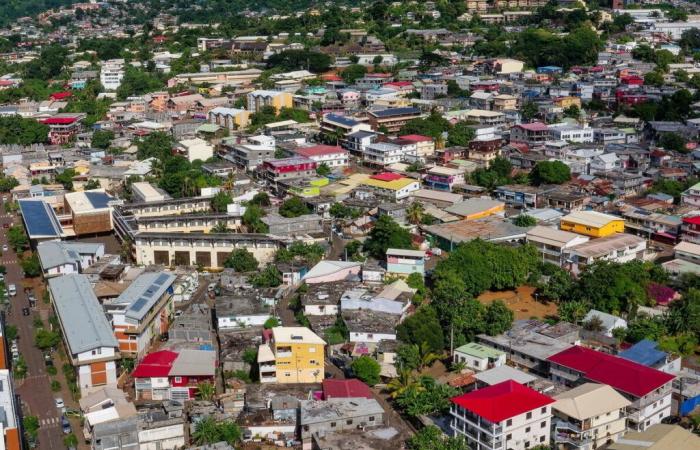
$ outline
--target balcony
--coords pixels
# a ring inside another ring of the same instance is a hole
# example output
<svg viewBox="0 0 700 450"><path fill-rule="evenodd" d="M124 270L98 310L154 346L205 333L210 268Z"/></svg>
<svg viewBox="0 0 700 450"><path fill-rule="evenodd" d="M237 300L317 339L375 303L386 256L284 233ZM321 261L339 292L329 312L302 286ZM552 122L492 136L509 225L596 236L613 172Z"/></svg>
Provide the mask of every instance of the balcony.
<svg viewBox="0 0 700 450"><path fill-rule="evenodd" d="M582 437L581 435L556 432L554 435L554 441L557 443L565 443L577 447L581 447L590 443L594 440L588 437Z"/></svg>
<svg viewBox="0 0 700 450"><path fill-rule="evenodd" d="M454 405L451 408L452 415L464 421L468 427L471 426L477 428L483 432L492 436L499 435L503 432L503 428L490 422Z"/></svg>

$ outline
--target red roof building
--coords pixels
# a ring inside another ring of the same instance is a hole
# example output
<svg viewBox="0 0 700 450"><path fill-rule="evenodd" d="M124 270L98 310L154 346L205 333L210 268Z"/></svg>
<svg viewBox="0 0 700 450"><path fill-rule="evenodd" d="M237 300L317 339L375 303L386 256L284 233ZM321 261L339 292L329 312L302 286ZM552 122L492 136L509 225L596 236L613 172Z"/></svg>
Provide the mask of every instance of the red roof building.
<svg viewBox="0 0 700 450"><path fill-rule="evenodd" d="M370 176L371 179L387 182L398 180L404 177L396 173L386 172L382 172L384 173L381 173Z"/></svg>
<svg viewBox="0 0 700 450"><path fill-rule="evenodd" d="M55 101L59 101L67 99L71 97L73 93L65 91L64 91L62 92L57 92L53 93L48 97L52 100Z"/></svg>
<svg viewBox="0 0 700 450"><path fill-rule="evenodd" d="M179 353L165 350L147 354L144 359L137 365L132 375L135 378L167 377L173 364Z"/></svg>
<svg viewBox="0 0 700 450"><path fill-rule="evenodd" d="M415 134L411 134L407 135L403 135L398 138L414 142L432 142L433 138L426 136Z"/></svg>
<svg viewBox="0 0 700 450"><path fill-rule="evenodd" d="M184 349L178 352L163 350L148 354L136 367L132 374L134 381L136 400L175 400L184 401L194 399L196 395L199 383L206 382L213 383L217 365L216 352L208 350Z"/></svg>
<svg viewBox="0 0 700 450"><path fill-rule="evenodd" d="M324 379L322 383L324 399L335 398L356 398L363 397L369 399L374 398L368 386L360 380L356 379L337 380L333 379Z"/></svg>
<svg viewBox="0 0 700 450"><path fill-rule="evenodd" d="M297 147L292 150L296 155L307 158L314 161L319 164L325 164L332 169L336 167L344 167L348 165L349 157L348 152L339 146L335 146L319 144L317 145L306 147Z"/></svg>
<svg viewBox="0 0 700 450"><path fill-rule="evenodd" d="M451 399L453 405L451 409L452 419L451 426L455 433L464 437L471 448L490 449L501 449L505 448L524 449L541 445L548 446L550 437L551 405L555 400L530 388L511 380L503 382L458 396Z"/></svg>

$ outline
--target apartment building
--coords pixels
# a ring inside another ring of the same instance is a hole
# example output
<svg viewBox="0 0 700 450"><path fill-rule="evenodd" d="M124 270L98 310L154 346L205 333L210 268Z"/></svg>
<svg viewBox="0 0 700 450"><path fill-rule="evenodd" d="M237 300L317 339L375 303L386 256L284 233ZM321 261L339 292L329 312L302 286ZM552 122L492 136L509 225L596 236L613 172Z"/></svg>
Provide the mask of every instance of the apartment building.
<svg viewBox="0 0 700 450"><path fill-rule="evenodd" d="M207 382L214 385L217 366L217 353L211 350L185 349L174 351L166 349L150 353L139 362L132 373L136 400L155 401L173 400L182 402L195 399L199 383Z"/></svg>
<svg viewBox="0 0 700 450"><path fill-rule="evenodd" d="M414 179L400 176L394 173L381 173L370 177L361 183L362 186L367 187L375 191L378 196L387 197L395 201L402 200L409 197L411 193L420 189L420 182Z"/></svg>
<svg viewBox="0 0 700 450"><path fill-rule="evenodd" d="M638 236L625 233L620 233L591 240L566 249L565 252L566 266L575 273L582 271L586 267L598 261L605 261L623 263L635 260L645 260L646 255L647 243L645 239Z"/></svg>
<svg viewBox="0 0 700 450"><path fill-rule="evenodd" d="M14 378L9 364L10 356L8 349L8 343L6 339L4 321L0 321L0 416L2 424L0 428L0 447L4 450L20 450L24 449L24 438L22 430L20 405L15 391Z"/></svg>
<svg viewBox="0 0 700 450"><path fill-rule="evenodd" d="M366 163L376 166L385 166L403 161L405 156L405 150L402 146L395 143L383 142L376 142L366 146L364 150L363 158Z"/></svg>
<svg viewBox="0 0 700 450"><path fill-rule="evenodd" d="M262 163L262 170L265 177L270 183L275 183L279 181L294 179L299 178L316 176L316 170L318 166L317 162L308 158L299 156L293 157L267 160Z"/></svg>
<svg viewBox="0 0 700 450"><path fill-rule="evenodd" d="M324 378L324 353L325 343L321 338L308 328L304 327L274 327L272 331L272 337L269 343L261 345L258 352L258 361L261 383L320 383Z"/></svg>
<svg viewBox="0 0 700 450"><path fill-rule="evenodd" d="M415 134L410 135L405 135L399 136L399 140L404 141L413 142L416 146L416 155L420 158L430 157L434 154L435 150L435 141L431 137Z"/></svg>
<svg viewBox="0 0 700 450"><path fill-rule="evenodd" d="M344 146L345 140L349 134L357 133L361 131L366 132L371 132L372 128L370 124L341 115L332 113L328 113L323 116L320 126L321 132L327 135L334 135L340 137L339 144Z"/></svg>
<svg viewBox="0 0 700 450"><path fill-rule="evenodd" d="M596 238L604 237L624 232L625 223L624 218L594 211L575 211L561 219L560 226L561 230L568 231Z"/></svg>
<svg viewBox="0 0 700 450"><path fill-rule="evenodd" d="M194 84L194 85L206 83L213 84L236 85L246 85L252 83L255 79L259 78L262 73L260 69L251 68L243 70L218 72L207 72L185 73L179 74L168 80L168 88L177 86L179 84Z"/></svg>
<svg viewBox="0 0 700 450"><path fill-rule="evenodd" d="M120 357L118 344L111 327L87 277L81 274L69 274L47 280L53 306L57 316L70 362L76 370L78 385L83 396L101 386L116 386L117 379L116 362Z"/></svg>
<svg viewBox="0 0 700 450"><path fill-rule="evenodd" d="M583 127L572 125L553 125L549 127L550 139L576 143L591 143L594 139L594 134L593 129L587 127Z"/></svg>
<svg viewBox="0 0 700 450"><path fill-rule="evenodd" d="M298 156L306 158L316 162L319 165L323 164L332 169L347 166L349 161L349 155L347 151L336 145L337 146L324 145L320 144L318 145L303 147L296 147L291 151Z"/></svg>
<svg viewBox="0 0 700 450"><path fill-rule="evenodd" d="M125 62L124 59L114 59L102 62L100 70L100 83L105 90L110 91L116 91L120 86L125 74L124 67Z"/></svg>
<svg viewBox="0 0 700 450"><path fill-rule="evenodd" d="M555 400L532 389L511 380L503 382L458 396L451 399L452 404L450 412L452 417L451 428L456 436L463 436L471 448L479 450L500 450L505 448L513 450L523 450L538 446L548 446L550 441L551 407Z"/></svg>
<svg viewBox="0 0 700 450"><path fill-rule="evenodd" d="M166 333L173 314L173 301L172 297L173 287L176 278L173 274L158 272L145 272L140 275L115 299L104 304L105 311L111 319L112 324L119 346L119 350L124 356L133 357L139 359L147 352L153 340Z"/></svg>
<svg viewBox="0 0 700 450"><path fill-rule="evenodd" d="M63 226L65 233L79 236L88 234L91 235L111 232L113 228L112 215L112 207L111 202L115 199L101 189L87 191L75 192L65 194L64 198L66 214L70 216L69 226Z"/></svg>
<svg viewBox="0 0 700 450"><path fill-rule="evenodd" d="M250 112L246 110L226 107L216 107L208 112L208 119L210 123L218 125L230 131L244 128L248 126Z"/></svg>
<svg viewBox="0 0 700 450"><path fill-rule="evenodd" d="M431 189L447 191L451 191L455 185L463 184L465 183L464 172L465 171L448 167L438 166L434 166L428 170L423 179L424 184Z"/></svg>
<svg viewBox="0 0 700 450"><path fill-rule="evenodd" d="M293 104L293 95L289 92L265 90L255 90L247 94L247 100L246 109L254 113L259 112L266 106L273 106L278 113L283 108L292 108Z"/></svg>
<svg viewBox="0 0 700 450"><path fill-rule="evenodd" d="M545 142L550 139L550 129L546 124L539 122L532 122L534 123L522 124L518 124L511 128L510 137L511 142L522 142L527 144L530 146L539 146L544 145Z"/></svg>
<svg viewBox="0 0 700 450"><path fill-rule="evenodd" d="M632 403L627 408L627 427L637 431L642 431L655 424L660 423L662 419L671 415L672 385L675 376L631 361L576 345L548 358L550 365L550 377L555 381L570 386L576 386L586 382L607 384Z"/></svg>
<svg viewBox="0 0 700 450"><path fill-rule="evenodd" d="M555 228L543 226L536 226L527 232L526 237L526 241L534 246L538 251L543 262L548 262L562 267L566 259L566 251L571 248L589 241L589 237L565 231L559 230Z"/></svg>
<svg viewBox="0 0 700 450"><path fill-rule="evenodd" d="M49 135L48 133L49 142L53 145L61 145L70 143L82 130L82 126L81 121L85 118L85 113L60 113L50 117L39 121L49 127Z"/></svg>
<svg viewBox="0 0 700 450"><path fill-rule="evenodd" d="M608 385L592 383L586 383L554 397L556 401L552 406L553 419L553 430L552 437L557 448L565 450L593 450L604 445L617 441L626 432L626 409L632 403Z"/></svg>
<svg viewBox="0 0 700 450"><path fill-rule="evenodd" d="M372 110L368 111L369 123L374 131L379 131L383 129L390 133L396 133L410 120L421 117L421 113L419 109L412 107L404 107L400 108L390 108L378 110Z"/></svg>

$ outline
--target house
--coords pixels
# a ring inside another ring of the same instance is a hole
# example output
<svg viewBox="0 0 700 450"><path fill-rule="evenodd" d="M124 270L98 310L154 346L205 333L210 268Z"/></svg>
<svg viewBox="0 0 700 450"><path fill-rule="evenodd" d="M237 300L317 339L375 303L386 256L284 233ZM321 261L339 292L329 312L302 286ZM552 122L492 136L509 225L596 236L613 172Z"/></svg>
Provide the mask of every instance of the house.
<svg viewBox="0 0 700 450"><path fill-rule="evenodd" d="M108 450L142 448L158 448L162 449L179 448L186 446L184 417L181 410L172 412L167 412L162 408L152 410L148 410L140 415L106 422L96 425L93 430L91 448L95 450Z"/></svg>
<svg viewBox="0 0 700 450"><path fill-rule="evenodd" d="M530 147L543 145L545 141L550 140L550 132L549 128L546 124L539 122L534 122L532 123L515 125L510 131L510 142L522 142L528 144Z"/></svg>
<svg viewBox="0 0 700 450"><path fill-rule="evenodd" d="M575 386L587 381L609 385L632 403L627 409L628 418L627 427L634 430L642 431L655 424L660 423L662 419L671 415L672 382L675 376L631 361L577 345L549 357L550 375L554 381L570 386Z"/></svg>
<svg viewBox="0 0 700 450"><path fill-rule="evenodd" d="M681 194L681 204L690 206L699 207L700 205L700 183L696 183L696 184L692 186L686 190Z"/></svg>
<svg viewBox="0 0 700 450"><path fill-rule="evenodd" d="M368 385L357 379L344 379L340 380L330 379L324 379L322 383L324 401L333 398L361 398L372 399L373 395Z"/></svg>
<svg viewBox="0 0 700 450"><path fill-rule="evenodd" d="M662 267L673 275L678 275L684 273L700 273L700 244L689 242L681 242L674 247L674 258L673 260L662 263Z"/></svg>
<svg viewBox="0 0 700 450"><path fill-rule="evenodd" d="M425 272L425 252L420 250L391 249L391 248L386 251L387 265L387 273L402 276L407 276L413 273L419 273L422 277Z"/></svg>
<svg viewBox="0 0 700 450"><path fill-rule="evenodd" d="M643 339L627 349L620 352L617 356L643 365L649 367L669 373L679 373L681 370L681 357L666 352L659 349L659 343L647 339Z"/></svg>
<svg viewBox="0 0 700 450"><path fill-rule="evenodd" d="M470 198L454 204L454 205L445 208L445 212L449 213L462 218L464 220L471 220L482 219L491 216L503 216L505 210L505 206L504 202L487 198Z"/></svg>
<svg viewBox="0 0 700 450"><path fill-rule="evenodd" d="M448 167L438 166L434 166L427 171L423 179L423 182L428 188L438 190L452 192L454 185L465 184L464 174L463 170Z"/></svg>
<svg viewBox="0 0 700 450"><path fill-rule="evenodd" d="M628 262L634 260L646 260L646 253L647 243L645 239L638 236L625 233L618 233L579 244L566 250L566 262L565 266L576 273L580 272L583 268L592 264L598 261L608 261L620 263Z"/></svg>
<svg viewBox="0 0 700 450"><path fill-rule="evenodd" d="M628 433L617 441L609 446L607 450L664 450L689 449L700 448L700 437L678 425L656 424L643 431L633 431Z"/></svg>
<svg viewBox="0 0 700 450"><path fill-rule="evenodd" d="M104 244L98 243L76 243L57 241L45 241L39 243L36 249L42 269L45 278L73 273L80 273L84 269L101 259L104 255Z"/></svg>
<svg viewBox="0 0 700 450"><path fill-rule="evenodd" d="M21 412L20 399L15 389L13 376L10 368L5 366L0 369L0 384L3 388L0 392L0 413L2 416L2 427L0 431L0 447L6 450L23 450L25 442L23 436L23 427L21 422L22 418Z"/></svg>
<svg viewBox="0 0 700 450"><path fill-rule="evenodd" d="M312 438L354 430L378 427L384 425L384 408L373 398L356 397L354 398L331 398L325 401L311 400L301 400L299 410L299 424L303 450L312 450Z"/></svg>
<svg viewBox="0 0 700 450"><path fill-rule="evenodd" d="M172 295L174 283L176 279L174 274L159 272L146 272L141 274L116 298L104 304L105 311L111 319L112 325L122 354L129 357L141 358L149 349L151 343L163 334L167 332L174 310Z"/></svg>
<svg viewBox="0 0 700 450"><path fill-rule="evenodd" d="M552 437L557 448L569 450L591 450L616 441L626 433L626 408L630 406L630 401L618 393L612 387L602 384L586 383L554 397L556 401L552 406L553 420L553 430Z"/></svg>
<svg viewBox="0 0 700 450"><path fill-rule="evenodd" d="M263 344L259 347L257 362L259 363L260 383L320 383L324 378L325 342L307 327L274 327L272 331L272 337L269 343Z"/></svg>
<svg viewBox="0 0 700 450"><path fill-rule="evenodd" d="M379 174L373 175L361 182L361 185L368 187L374 191L377 195L388 198L394 201L402 200L409 197L412 192L420 189L420 181L393 173L384 172Z"/></svg>
<svg viewBox="0 0 700 450"><path fill-rule="evenodd" d="M305 157L294 156L289 158L275 159L265 160L262 165L262 171L264 176L271 184L283 180L315 176L318 163Z"/></svg>
<svg viewBox="0 0 700 450"><path fill-rule="evenodd" d="M179 351L163 350L150 353L139 362L132 373L134 384L136 400L156 401L173 400L182 402L194 399L197 393L199 383L208 382L213 384L217 367L216 352L209 350L183 349Z"/></svg>
<svg viewBox="0 0 700 450"><path fill-rule="evenodd" d="M525 208L539 208L545 206L545 194L555 189L550 186L540 186L538 187L520 184L513 184L511 185L505 185L497 187L494 192L494 197L499 200L503 201L510 205L521 206Z"/></svg>
<svg viewBox="0 0 700 450"><path fill-rule="evenodd" d="M566 250L580 244L587 242L590 238L578 234L559 230L555 228L544 226L536 226L528 231L526 235L526 242L531 244L536 247L541 256L543 261L549 262L559 266L564 264Z"/></svg>
<svg viewBox="0 0 700 450"><path fill-rule="evenodd" d="M402 107L400 108L390 108L378 110L372 110L368 111L369 124L373 130L378 131L385 129L390 133L396 133L409 121L421 116L420 110L414 107Z"/></svg>
<svg viewBox="0 0 700 450"><path fill-rule="evenodd" d="M250 112L246 110L224 107L217 107L212 109L208 113L208 118L210 123L218 125L230 131L233 131L238 129L242 129L248 126Z"/></svg>
<svg viewBox="0 0 700 450"><path fill-rule="evenodd" d="M155 187L150 183L146 182L135 182L131 183L132 201L135 203L142 203L161 202L170 199L170 196L164 191Z"/></svg>
<svg viewBox="0 0 700 450"><path fill-rule="evenodd" d="M602 174L616 170L622 168L622 162L619 158L616 153L606 153L604 154L595 156L591 159L589 167L589 173L593 175L598 174Z"/></svg>
<svg viewBox="0 0 700 450"><path fill-rule="evenodd" d="M469 343L459 347L454 350L452 358L453 363L463 363L466 368L479 371L483 371L506 364L506 353L478 343Z"/></svg>
<svg viewBox="0 0 700 450"><path fill-rule="evenodd" d="M214 151L213 146L201 138L195 138L193 139L188 139L180 141L176 146L177 151L183 154L191 162L198 160L203 162L213 157Z"/></svg>
<svg viewBox="0 0 700 450"><path fill-rule="evenodd" d="M47 281L54 309L60 325L69 361L77 373L77 383L83 396L102 386L116 386L117 379L116 362L120 357L119 346L111 327L87 277L81 274L70 274L51 278Z"/></svg>
<svg viewBox="0 0 700 450"><path fill-rule="evenodd" d="M550 424L552 415L551 406L555 400L530 388L510 380L498 384L480 389L452 398L451 415L451 428L456 436L463 436L470 447L485 450L493 450L505 448L516 450L522 450L538 446L548 446L550 441Z"/></svg>
<svg viewBox="0 0 700 450"><path fill-rule="evenodd" d="M494 385L499 384L505 381L512 380L524 386L531 387L541 379L538 377L504 364L505 365L496 366L481 372L478 372L473 375L476 381L476 387L481 388Z"/></svg>
<svg viewBox="0 0 700 450"><path fill-rule="evenodd" d="M277 114L283 108L293 108L293 94L289 92L265 90L256 90L247 94L247 98L246 109L254 113L260 112L264 106L270 106L276 109Z"/></svg>
<svg viewBox="0 0 700 450"><path fill-rule="evenodd" d="M85 438L89 440L92 435L92 431L95 426L110 421L123 419L135 416L137 413L135 406L126 397L126 393L117 387L109 386L105 386L79 399L80 411L84 419L83 432Z"/></svg>
<svg viewBox="0 0 700 450"><path fill-rule="evenodd" d="M345 261L322 260L313 267L304 275L303 280L305 284L314 284L334 282L345 280L359 279L362 266L360 262Z"/></svg>
<svg viewBox="0 0 700 450"><path fill-rule="evenodd" d="M318 165L325 164L328 168L333 169L340 167L344 167L348 165L349 157L348 152L339 146L332 146L321 144L307 147L296 147L292 149L292 152L298 156L306 158L315 161Z"/></svg>
<svg viewBox="0 0 700 450"><path fill-rule="evenodd" d="M612 331L617 328L627 329L627 321L617 316L593 309L591 309L582 320L583 324L590 323L593 321L599 321L602 328L599 332L609 337L613 336Z"/></svg>
<svg viewBox="0 0 700 450"><path fill-rule="evenodd" d="M234 329L250 327L262 327L268 319L272 317L271 305L268 304L253 291L249 291L234 295L223 295L216 298L216 314L217 326L218 330Z"/></svg>
<svg viewBox="0 0 700 450"><path fill-rule="evenodd" d="M435 143L433 138L426 136L414 134L409 135L403 135L399 136L399 139L415 143L416 147L416 155L420 158L424 158L429 157L433 155L435 151Z"/></svg>
<svg viewBox="0 0 700 450"><path fill-rule="evenodd" d="M595 238L610 236L616 233L620 233L624 232L624 220L620 217L594 211L575 211L562 218L560 222L560 228L565 231L570 231L579 234L589 236Z"/></svg>
<svg viewBox="0 0 700 450"><path fill-rule="evenodd" d="M49 140L52 145L61 145L70 143L78 134L82 128L81 121L85 118L85 113L60 113L50 117L39 121L43 124L49 126L49 132L48 136Z"/></svg>
<svg viewBox="0 0 700 450"><path fill-rule="evenodd" d="M371 125L342 115L331 113L323 115L320 126L321 132L326 135L338 136L340 140L341 145L345 146L346 139L348 139L349 135L359 132L372 132Z"/></svg>
<svg viewBox="0 0 700 450"><path fill-rule="evenodd" d="M105 90L110 91L116 91L120 86L125 74L124 67L125 62L124 59L111 59L113 60L102 61L100 69L100 83Z"/></svg>

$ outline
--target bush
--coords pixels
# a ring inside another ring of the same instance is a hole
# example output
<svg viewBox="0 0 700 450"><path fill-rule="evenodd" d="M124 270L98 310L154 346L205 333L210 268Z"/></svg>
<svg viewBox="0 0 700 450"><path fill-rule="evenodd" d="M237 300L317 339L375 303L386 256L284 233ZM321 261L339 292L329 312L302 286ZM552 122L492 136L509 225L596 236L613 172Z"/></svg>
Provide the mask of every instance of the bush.
<svg viewBox="0 0 700 450"><path fill-rule="evenodd" d="M380 382L380 378L381 367L376 360L368 356L362 356L352 362L351 366L358 379L372 386Z"/></svg>
<svg viewBox="0 0 700 450"><path fill-rule="evenodd" d="M51 390L54 392L58 392L61 390L61 386L60 382L56 380L52 380L51 383Z"/></svg>

